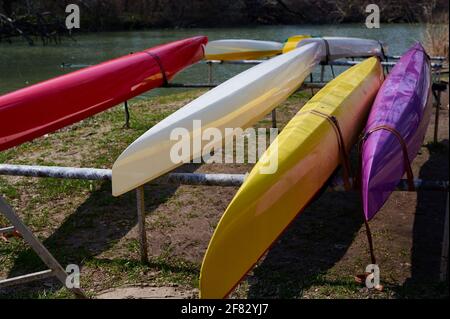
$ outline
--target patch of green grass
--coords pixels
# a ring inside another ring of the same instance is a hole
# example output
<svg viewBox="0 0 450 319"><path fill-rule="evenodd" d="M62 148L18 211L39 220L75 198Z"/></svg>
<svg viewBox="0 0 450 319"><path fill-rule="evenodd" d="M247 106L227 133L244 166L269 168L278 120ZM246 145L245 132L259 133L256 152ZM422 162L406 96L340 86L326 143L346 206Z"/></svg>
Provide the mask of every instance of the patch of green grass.
<svg viewBox="0 0 450 319"><path fill-rule="evenodd" d="M154 104L169 104L186 100L194 99L195 98L206 92L203 88L202 90L191 90L169 95L162 95L154 98Z"/></svg>
<svg viewBox="0 0 450 319"><path fill-rule="evenodd" d="M90 191L92 182L83 180L58 179L54 178L43 178L38 180L38 184L37 187L39 191L40 195L46 198L52 198L59 197L72 194L76 192Z"/></svg>
<svg viewBox="0 0 450 319"><path fill-rule="evenodd" d="M12 185L7 182L5 178L1 177L0 178L0 194L10 199L17 199L19 196L19 194L15 186Z"/></svg>
<svg viewBox="0 0 450 319"><path fill-rule="evenodd" d="M5 296L2 296L2 298L15 300L20 299L31 299L42 300L65 299L75 299L75 297L67 288L61 288L56 290L52 289L46 289L33 291L33 290L29 292L25 290L21 289L19 290L15 290L9 293ZM93 293L86 293L87 298L94 297Z"/></svg>
<svg viewBox="0 0 450 319"><path fill-rule="evenodd" d="M107 259L93 258L85 262L86 267L97 268L105 272L110 276L123 278L125 276L127 282L133 284L141 283L143 280L147 281L147 274L151 274L157 272L157 278L151 278L153 284L177 284L185 286L198 286L197 279L199 275L199 266L182 260L171 259L161 255L150 259L148 264L144 264L138 261L123 259Z"/></svg>

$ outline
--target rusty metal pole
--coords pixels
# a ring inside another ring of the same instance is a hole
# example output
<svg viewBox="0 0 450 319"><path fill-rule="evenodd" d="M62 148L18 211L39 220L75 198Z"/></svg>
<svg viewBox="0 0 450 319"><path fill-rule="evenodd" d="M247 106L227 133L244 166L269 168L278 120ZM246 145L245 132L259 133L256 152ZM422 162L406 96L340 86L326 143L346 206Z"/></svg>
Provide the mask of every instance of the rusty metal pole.
<svg viewBox="0 0 450 319"><path fill-rule="evenodd" d="M125 123L123 127L129 129L130 127L130 114L129 110L128 101L125 101L124 103L125 119Z"/></svg>
<svg viewBox="0 0 450 319"><path fill-rule="evenodd" d="M276 110L275 108L272 112L272 128L277 128L277 115Z"/></svg>
<svg viewBox="0 0 450 319"><path fill-rule="evenodd" d="M438 143L439 137L438 138L439 128L439 117L440 113L441 97L441 93L439 90L436 95L436 105L435 118L434 137L434 143Z"/></svg>
<svg viewBox="0 0 450 319"><path fill-rule="evenodd" d="M208 65L208 84L212 84L213 82L213 64L211 63L206 64Z"/></svg>

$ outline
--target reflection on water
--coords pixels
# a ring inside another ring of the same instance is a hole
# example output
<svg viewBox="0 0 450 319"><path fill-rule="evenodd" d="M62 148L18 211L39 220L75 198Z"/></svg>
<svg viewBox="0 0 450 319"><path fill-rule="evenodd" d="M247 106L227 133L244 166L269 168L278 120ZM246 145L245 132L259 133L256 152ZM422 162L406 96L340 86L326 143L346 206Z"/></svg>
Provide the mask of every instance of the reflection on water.
<svg viewBox="0 0 450 319"><path fill-rule="evenodd" d="M0 43L0 95L73 70L60 68L61 63L88 64L94 64L160 44L196 35L206 35L212 40L230 38L242 38L278 41L282 42L292 35L301 34L310 34L318 36L347 36L377 39L387 42L390 54L401 54L413 43L422 39L424 26L417 24L387 24L378 29L368 29L362 24L346 24L342 25L268 26L210 29L206 28L192 29L163 29L134 32L118 32L89 34L76 36L76 42L66 39L62 44L44 47L40 46L30 47L23 41L16 39L12 45L5 43ZM178 75L175 82L205 82L207 78L207 67L203 65L196 65ZM228 65L214 67L214 81L222 81L245 69L245 66ZM146 94L154 95L167 93L169 89L159 89Z"/></svg>

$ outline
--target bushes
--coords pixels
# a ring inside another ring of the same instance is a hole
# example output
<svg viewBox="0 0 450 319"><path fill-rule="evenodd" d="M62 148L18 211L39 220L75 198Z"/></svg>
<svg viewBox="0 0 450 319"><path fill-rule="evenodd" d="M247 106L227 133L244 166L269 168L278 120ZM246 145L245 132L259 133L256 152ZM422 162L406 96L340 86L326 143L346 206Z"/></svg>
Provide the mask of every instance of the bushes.
<svg viewBox="0 0 450 319"><path fill-rule="evenodd" d="M225 0L101 0L0 0L0 12L13 11L19 14L30 10L51 11L64 17L66 4L73 3L80 5L83 30L87 31L94 30L136 29L150 27L204 27L258 24L294 24L319 23L364 22L366 17L365 8L370 1L362 0L237 0L231 1ZM404 0L380 0L376 2L380 6L382 22L421 22L430 4L441 12L448 12L448 0L431 1L427 0L412 1Z"/></svg>

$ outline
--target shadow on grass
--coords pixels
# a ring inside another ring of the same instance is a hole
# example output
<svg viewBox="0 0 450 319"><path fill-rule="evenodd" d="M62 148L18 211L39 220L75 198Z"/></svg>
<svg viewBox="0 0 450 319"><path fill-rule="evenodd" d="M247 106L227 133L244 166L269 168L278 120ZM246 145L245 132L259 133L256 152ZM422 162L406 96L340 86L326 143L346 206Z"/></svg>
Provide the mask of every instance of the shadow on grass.
<svg viewBox="0 0 450 319"><path fill-rule="evenodd" d="M448 285L448 281L445 283L439 281L441 261L440 257L442 248L447 193L443 192L420 191L418 195L413 231L412 264L411 276L397 292L400 297L411 298L448 298L449 294ZM448 180L449 174L449 165L448 161L449 155L448 140L445 140L438 144L429 144L430 157L426 163L422 166L418 178L426 180Z"/></svg>
<svg viewBox="0 0 450 319"><path fill-rule="evenodd" d="M325 285L354 286L353 280L348 281L324 282L322 276L329 269L335 265L347 252L363 222L360 207L359 193L355 192L347 193L325 193L297 217L295 221L272 248L262 262L254 271L253 275L249 279L250 286L248 298L298 298L302 296L304 291L312 285L321 284Z"/></svg>
<svg viewBox="0 0 450 319"><path fill-rule="evenodd" d="M74 264L82 266L87 261L111 248L137 224L136 203L136 192L130 192L118 198L111 197L111 182L104 182L99 190L93 192L87 200L72 214L66 218L58 229L49 237L42 242L62 265ZM145 193L146 214L150 214L173 196L178 188L178 185L146 185ZM46 267L32 249L27 249L18 254L13 267L8 275L9 278L46 269ZM25 298L34 297L44 290L48 292L48 288L53 291L57 291L63 286L58 282L54 280L43 289L42 282L38 282L10 288L0 291L0 298L7 297L21 296ZM200 165L189 164L181 167L176 171L182 172L195 172Z"/></svg>

